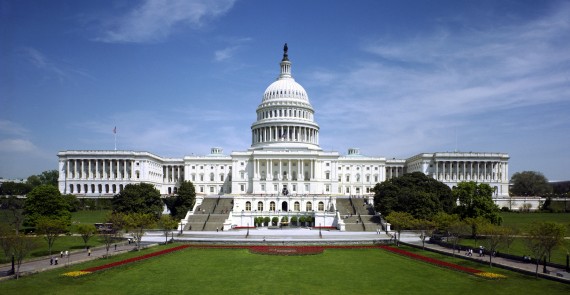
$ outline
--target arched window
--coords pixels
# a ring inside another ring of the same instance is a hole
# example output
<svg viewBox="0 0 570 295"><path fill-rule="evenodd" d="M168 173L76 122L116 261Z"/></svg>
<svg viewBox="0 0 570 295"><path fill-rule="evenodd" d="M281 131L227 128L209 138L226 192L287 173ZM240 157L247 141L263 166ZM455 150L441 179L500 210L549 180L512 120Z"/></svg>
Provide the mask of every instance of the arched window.
<svg viewBox="0 0 570 295"><path fill-rule="evenodd" d="M311 202L307 202L306 205L306 211L310 211L314 210L312 208L312 204Z"/></svg>
<svg viewBox="0 0 570 295"><path fill-rule="evenodd" d="M275 211L275 202L271 201L273 202L270 202L270 211Z"/></svg>
<svg viewBox="0 0 570 295"><path fill-rule="evenodd" d="M318 211L324 211L324 204L323 202L319 202L318 205Z"/></svg>
<svg viewBox="0 0 570 295"><path fill-rule="evenodd" d="M70 193L73 193L74 192L74 188L72 184L68 185L70 186Z"/></svg>
<svg viewBox="0 0 570 295"><path fill-rule="evenodd" d="M91 193L95 193L95 186L93 183L91 186Z"/></svg>
<svg viewBox="0 0 570 295"><path fill-rule="evenodd" d="M294 205L294 211L298 211L296 212L300 211L300 204L299 202L295 202Z"/></svg>
<svg viewBox="0 0 570 295"><path fill-rule="evenodd" d="M77 184L77 193L81 193L81 185L79 184Z"/></svg>
<svg viewBox="0 0 570 295"><path fill-rule="evenodd" d="M123 184L120 184L119 187L119 191L120 193L123 189Z"/></svg>
<svg viewBox="0 0 570 295"><path fill-rule="evenodd" d="M112 186L112 192L115 193L116 193L116 186L114 183Z"/></svg>
<svg viewBox="0 0 570 295"><path fill-rule="evenodd" d="M245 210L247 211L251 211L251 202L247 201L245 206Z"/></svg>
<svg viewBox="0 0 570 295"><path fill-rule="evenodd" d="M102 191L102 184L99 184L98 187L98 193L102 193L103 189Z"/></svg>
<svg viewBox="0 0 570 295"><path fill-rule="evenodd" d="M263 202L259 201L261 202L258 202L257 210L261 212L262 210L263 212Z"/></svg>

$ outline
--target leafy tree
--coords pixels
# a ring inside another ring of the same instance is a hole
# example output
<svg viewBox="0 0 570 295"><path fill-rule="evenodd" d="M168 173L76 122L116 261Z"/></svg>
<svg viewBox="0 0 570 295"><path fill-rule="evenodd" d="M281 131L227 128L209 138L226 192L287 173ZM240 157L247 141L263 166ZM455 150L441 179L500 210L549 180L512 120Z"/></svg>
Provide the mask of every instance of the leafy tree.
<svg viewBox="0 0 570 295"><path fill-rule="evenodd" d="M113 197L113 212L118 212L126 214L134 213L151 214L156 218L158 218L163 210L163 203L160 196L160 192L151 184L143 183L138 184L127 184L121 192Z"/></svg>
<svg viewBox="0 0 570 295"><path fill-rule="evenodd" d="M125 227L130 231L136 244L137 250L140 250L140 244L143 237L146 229L153 226L156 221L155 215L151 213L142 213L129 213L124 216Z"/></svg>
<svg viewBox="0 0 570 295"><path fill-rule="evenodd" d="M420 237L422 241L422 248L425 249L425 241L427 237L432 236L437 227L436 223L433 221L425 219L415 219L413 227L419 230L420 232Z"/></svg>
<svg viewBox="0 0 570 295"><path fill-rule="evenodd" d="M194 206L196 194L194 184L190 181L183 181L178 189L177 195L170 197L165 200L167 207L170 211L171 216L177 219L183 219L186 215L189 210Z"/></svg>
<svg viewBox="0 0 570 295"><path fill-rule="evenodd" d="M52 247L55 241L61 234L65 233L67 228L68 222L64 218L42 216L37 219L36 229L38 234L43 235L48 244L49 254L50 256L52 253Z"/></svg>
<svg viewBox="0 0 570 295"><path fill-rule="evenodd" d="M6 210L10 213L6 215L8 225L9 224L13 227L17 234L19 234L19 231L23 223L24 219L23 211L24 203L24 199L19 199L15 196L11 196L6 198L2 199L1 208Z"/></svg>
<svg viewBox="0 0 570 295"><path fill-rule="evenodd" d="M58 186L58 182L59 174L58 170L48 170L50 171L45 171L38 175L33 175L29 177L28 178L26 182L28 184L33 188L42 185L51 185L56 187Z"/></svg>
<svg viewBox="0 0 570 295"><path fill-rule="evenodd" d="M291 223L296 226L298 221L298 217L296 216L292 216L291 219Z"/></svg>
<svg viewBox="0 0 570 295"><path fill-rule="evenodd" d="M500 225L502 219L500 216L500 210L496 204L492 200L493 189L487 184L482 183L480 184L472 181L470 182L461 182L452 190L453 196L458 200L459 204L456 209L456 210L462 219L469 218L476 218L480 216L486 219L491 223Z"/></svg>
<svg viewBox="0 0 570 295"><path fill-rule="evenodd" d="M77 231L81 236L84 242L86 248L89 240L97 231L96 227L92 224L79 224L77 230Z"/></svg>
<svg viewBox="0 0 570 295"><path fill-rule="evenodd" d="M4 252L4 256L7 258L11 255L12 243L13 241L14 231L12 227L5 223L0 223L0 246Z"/></svg>
<svg viewBox="0 0 570 295"><path fill-rule="evenodd" d="M70 212L76 212L80 210L82 206L81 207L81 202L79 201L75 195L69 194L65 194L67 195L62 195L63 199L68 203L68 205Z"/></svg>
<svg viewBox="0 0 570 295"><path fill-rule="evenodd" d="M26 224L30 226L35 226L39 217L44 217L55 218L64 220L68 225L71 220L71 214L69 210L69 204L62 196L57 188L51 185L41 185L36 187L28 194L24 204L24 214L26 217Z"/></svg>
<svg viewBox="0 0 570 295"><path fill-rule="evenodd" d="M393 211L386 218L386 219L395 229L398 235L397 240L397 245L399 246L401 231L405 229L410 229L414 224L415 220L414 218L411 214L407 212L403 212Z"/></svg>
<svg viewBox="0 0 570 295"><path fill-rule="evenodd" d="M510 189L511 195L521 196L525 195L532 196L543 196L552 192L552 186L549 184L547 179L542 173L534 171L524 171L515 173L511 178L512 185Z"/></svg>
<svg viewBox="0 0 570 295"><path fill-rule="evenodd" d="M477 216L479 217L469 217L464 219L464 222L470 226L471 230L471 237L474 238L476 245L480 233L480 229L486 226L491 223L488 220L481 216Z"/></svg>
<svg viewBox="0 0 570 295"><path fill-rule="evenodd" d="M448 186L420 172L414 172L377 184L374 188L375 209L380 212L385 216L389 215L392 211L407 212L411 214L416 218L430 219L437 213L441 211L451 213L455 207L455 201Z"/></svg>
<svg viewBox="0 0 570 295"><path fill-rule="evenodd" d="M519 233L519 230L516 228L510 226L506 226L505 228L504 226L504 244L507 248L507 253L509 253L510 247L513 243L517 237Z"/></svg>
<svg viewBox="0 0 570 295"><path fill-rule="evenodd" d="M12 253L13 251L16 267L16 279L18 279L20 275L20 268L24 258L32 251L38 247L37 242L32 238L27 237L21 234L17 235L14 235L12 241Z"/></svg>
<svg viewBox="0 0 570 295"><path fill-rule="evenodd" d="M538 277L538 271L540 259L544 257L548 254L550 256L551 251L555 248L560 245L564 237L565 229L563 225L553 222L539 222L531 224L525 238L525 244L527 248L532 254L533 257L536 261L536 277Z"/></svg>
<svg viewBox="0 0 570 295"><path fill-rule="evenodd" d="M451 228L455 223L459 222L459 216L456 214L450 214L443 212L439 212L434 216L432 220L434 221L438 229L445 232L447 237L448 235L449 237Z"/></svg>
<svg viewBox="0 0 570 295"><path fill-rule="evenodd" d="M272 226L276 226L279 220L278 217L274 217L271 219L272 225Z"/></svg>
<svg viewBox="0 0 570 295"><path fill-rule="evenodd" d="M485 247L490 253L489 258L489 266L492 267L492 261L493 253L497 253L496 252L500 246L506 243L508 233L506 228L492 224L487 224L480 227L480 231L486 238L482 240Z"/></svg>
<svg viewBox="0 0 570 295"><path fill-rule="evenodd" d="M25 183L9 182L4 182L0 187L0 195L12 195L10 196L24 195L28 193L32 190L32 188L29 184Z"/></svg>
<svg viewBox="0 0 570 295"><path fill-rule="evenodd" d="M469 234L471 229L469 225L463 221L459 220L456 220L449 225L447 229L453 245L453 251L452 253L454 257L455 255L455 250L457 249L457 245L459 244L462 237Z"/></svg>
<svg viewBox="0 0 570 295"><path fill-rule="evenodd" d="M268 226L269 222L270 222L270 218L268 217L264 217L263 220L264 225L267 226Z"/></svg>
<svg viewBox="0 0 570 295"><path fill-rule="evenodd" d="M178 225L178 221L171 216L169 215L162 215L160 219L158 221L158 227L162 230L165 237L165 244L167 244L168 240L168 235L172 233L173 229L176 229Z"/></svg>
<svg viewBox="0 0 570 295"><path fill-rule="evenodd" d="M115 212L108 215L106 219L106 223L104 227L100 228L98 234L102 239L105 245L106 253L105 257L109 257L109 251L112 243L120 236L120 232L125 226L125 219L124 214Z"/></svg>

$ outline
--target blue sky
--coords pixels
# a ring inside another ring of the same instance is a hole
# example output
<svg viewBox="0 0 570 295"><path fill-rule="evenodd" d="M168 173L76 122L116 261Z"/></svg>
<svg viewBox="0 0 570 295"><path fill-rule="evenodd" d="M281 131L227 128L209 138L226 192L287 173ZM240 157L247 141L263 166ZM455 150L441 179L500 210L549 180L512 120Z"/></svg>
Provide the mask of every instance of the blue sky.
<svg viewBox="0 0 570 295"><path fill-rule="evenodd" d="M113 128L117 125L118 149L147 151L166 157L207 154L210 147L221 146L225 153L246 150L250 145L250 127L265 89L278 75L283 43L288 42L293 76L307 91L320 127L320 144L323 149L345 153L349 147L359 147L364 155L404 158L423 152L458 151L506 152L511 156L509 173L528 170L541 171L551 180L570 180L570 3L566 1L294 1L230 0L112 1L0 1L0 178L20 178L57 168L57 151L74 149L109 150L114 148Z"/></svg>

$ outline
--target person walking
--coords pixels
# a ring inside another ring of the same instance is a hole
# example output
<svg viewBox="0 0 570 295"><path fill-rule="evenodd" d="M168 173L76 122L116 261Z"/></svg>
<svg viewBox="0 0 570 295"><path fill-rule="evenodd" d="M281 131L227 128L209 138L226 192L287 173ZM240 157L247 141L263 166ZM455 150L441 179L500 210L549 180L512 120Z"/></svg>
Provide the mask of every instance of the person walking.
<svg viewBox="0 0 570 295"><path fill-rule="evenodd" d="M58 259L59 258L55 257L55 265L58 265Z"/></svg>
<svg viewBox="0 0 570 295"><path fill-rule="evenodd" d="M50 256L50 265L53 265L54 261L53 255L51 258Z"/></svg>
<svg viewBox="0 0 570 295"><path fill-rule="evenodd" d="M91 256L91 249L89 249L88 252L88 256Z"/></svg>
<svg viewBox="0 0 570 295"><path fill-rule="evenodd" d="M64 258L63 257L64 252L62 251L60 251L60 258Z"/></svg>

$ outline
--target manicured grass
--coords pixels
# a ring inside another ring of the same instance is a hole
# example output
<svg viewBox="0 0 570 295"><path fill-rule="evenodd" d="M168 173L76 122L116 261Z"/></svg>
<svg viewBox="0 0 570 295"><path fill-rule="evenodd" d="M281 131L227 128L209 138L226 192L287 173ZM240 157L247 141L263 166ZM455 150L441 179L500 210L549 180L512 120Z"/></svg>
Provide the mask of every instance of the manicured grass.
<svg viewBox="0 0 570 295"><path fill-rule="evenodd" d="M52 254L59 253L66 250L71 251L83 249L86 248L83 239L79 236L59 236L55 241L52 250ZM39 247L33 251L28 255L26 259L27 259L49 255L49 252L46 240L42 237L34 237L37 241ZM102 245L104 244L102 240L97 236L93 236L95 237L91 237L87 245L91 247ZM3 251L0 251L0 263L4 263L8 261L4 255Z"/></svg>
<svg viewBox="0 0 570 295"><path fill-rule="evenodd" d="M74 212L72 214L72 222L75 223L85 223L90 224L97 223L101 223L105 222L107 215L112 211L110 210L94 210L86 211L88 210L84 210L80 211Z"/></svg>
<svg viewBox="0 0 570 295"><path fill-rule="evenodd" d="M433 253L421 252L433 257L450 261L484 270L507 275L507 279L494 281L424 263L379 249L327 249L323 254L304 256L276 256L252 254L246 249L204 249L190 248L162 256L75 278L63 277L62 273L108 263L113 261L164 249L161 245L152 249L106 260L100 260L10 281L0 283L3 294L32 294L38 292L64 294L179 294L183 293L202 294L518 294L543 294L546 289L549 294L569 294L570 286L563 284L513 273L495 268L490 269L480 264L441 256Z"/></svg>
<svg viewBox="0 0 570 295"><path fill-rule="evenodd" d="M507 226L511 226L519 229L524 232L530 225L536 222L544 221L548 221L561 223L566 225L567 230L566 235L570 237L570 213L524 213L506 212L502 212L500 216L504 219L502 225Z"/></svg>

